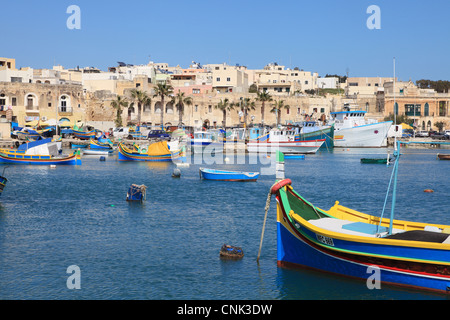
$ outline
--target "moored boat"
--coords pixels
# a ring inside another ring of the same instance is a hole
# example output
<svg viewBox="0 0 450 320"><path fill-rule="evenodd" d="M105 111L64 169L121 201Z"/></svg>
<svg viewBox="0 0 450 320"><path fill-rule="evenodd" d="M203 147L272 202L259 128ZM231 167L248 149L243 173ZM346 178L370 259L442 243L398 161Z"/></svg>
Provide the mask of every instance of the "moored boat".
<svg viewBox="0 0 450 320"><path fill-rule="evenodd" d="M379 282L446 293L450 293L450 226L398 220L394 219L393 209L389 218L378 217L362 213L343 206L338 201L328 210L323 210L309 202L293 189L291 180L280 175L270 191L276 196L277 204L277 262L279 266L306 267L340 275L362 279L368 281L376 269ZM393 171L394 185L397 179L397 171L400 151L394 157L395 161ZM395 205L395 186L392 198ZM279 164L284 162L280 154Z"/></svg>
<svg viewBox="0 0 450 320"><path fill-rule="evenodd" d="M101 142L97 140L91 139L90 138L90 143L89 145L90 149L99 149L108 150L112 150L112 144L111 144L107 142Z"/></svg>
<svg viewBox="0 0 450 320"><path fill-rule="evenodd" d="M85 149L81 152L83 152L83 155L113 155L113 150L94 149Z"/></svg>
<svg viewBox="0 0 450 320"><path fill-rule="evenodd" d="M73 133L74 137L84 140L87 140L95 138L96 134L96 130L86 131L82 131L73 129Z"/></svg>
<svg viewBox="0 0 450 320"><path fill-rule="evenodd" d="M450 160L450 154L439 154L438 152L437 157L439 160Z"/></svg>
<svg viewBox="0 0 450 320"><path fill-rule="evenodd" d="M389 129L392 125L392 121L377 122L374 120L366 120L365 117L366 111L358 110L351 110L350 106L346 105L343 111L335 112L331 112L332 119L331 122L334 126L334 147L381 147L386 145L386 140Z"/></svg>
<svg viewBox="0 0 450 320"><path fill-rule="evenodd" d="M119 143L118 150L118 160L121 161L172 161L172 159L178 158L180 154L180 150L170 150L167 141L160 141L152 144L148 146L148 149L144 148L134 145L133 149L127 148L123 143Z"/></svg>
<svg viewBox="0 0 450 320"><path fill-rule="evenodd" d="M259 176L259 172L249 172L231 171L211 169L203 168L199 168L200 177L207 180L226 181L237 181L246 182L244 181L252 182L256 181Z"/></svg>
<svg viewBox="0 0 450 320"><path fill-rule="evenodd" d="M388 157L384 158L361 158L360 161L361 163L368 164L387 164L393 161L393 159L391 158L387 158Z"/></svg>

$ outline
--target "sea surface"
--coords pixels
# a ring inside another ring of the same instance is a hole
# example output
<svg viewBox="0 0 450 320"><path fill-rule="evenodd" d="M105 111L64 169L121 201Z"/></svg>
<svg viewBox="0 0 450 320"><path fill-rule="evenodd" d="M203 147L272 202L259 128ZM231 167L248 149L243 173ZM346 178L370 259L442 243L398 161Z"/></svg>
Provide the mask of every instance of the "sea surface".
<svg viewBox="0 0 450 320"><path fill-rule="evenodd" d="M105 300L114 299L137 300L291 300L341 299L350 300L403 300L448 299L445 295L433 294L381 285L381 289L368 289L365 282L309 270L278 268L276 258L276 200L272 197L266 224L259 263L257 259L268 193L275 179L273 164L267 156L254 161L247 157L239 159L230 157L221 163L192 164L181 168L181 178L173 178L174 163L118 162L116 154L100 162L98 156L83 157L81 166L8 166L3 173L9 180L0 199L0 299ZM309 201L326 210L337 200L344 205L369 214L381 215L393 166L360 163L361 157L385 157L388 149L336 149L285 161L285 175L293 181L293 187ZM450 161L439 161L436 157L437 150L404 148L402 152L397 187L396 218L424 222L450 224ZM206 181L199 178L199 167L218 168L245 171L265 171L256 182L243 183ZM143 203L130 203L125 200L130 184L147 185L147 197ZM219 252L223 243L241 247L245 254L242 259L234 261L220 259ZM79 267L79 289L69 289L68 281L74 274L71 265ZM390 214L390 197L387 205L384 217ZM425 193L423 189L433 189L434 193Z"/></svg>

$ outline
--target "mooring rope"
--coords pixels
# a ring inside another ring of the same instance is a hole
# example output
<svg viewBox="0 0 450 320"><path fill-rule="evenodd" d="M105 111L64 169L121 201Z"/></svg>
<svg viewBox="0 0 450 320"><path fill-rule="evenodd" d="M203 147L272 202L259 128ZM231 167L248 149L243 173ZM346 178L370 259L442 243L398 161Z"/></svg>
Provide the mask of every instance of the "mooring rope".
<svg viewBox="0 0 450 320"><path fill-rule="evenodd" d="M270 189L266 200L265 210L265 214L262 231L261 236L259 249L257 259L257 263L259 263L259 261L262 245L264 235L265 227L268 211L270 207L271 198L272 194L272 189L277 183L277 182L273 184Z"/></svg>

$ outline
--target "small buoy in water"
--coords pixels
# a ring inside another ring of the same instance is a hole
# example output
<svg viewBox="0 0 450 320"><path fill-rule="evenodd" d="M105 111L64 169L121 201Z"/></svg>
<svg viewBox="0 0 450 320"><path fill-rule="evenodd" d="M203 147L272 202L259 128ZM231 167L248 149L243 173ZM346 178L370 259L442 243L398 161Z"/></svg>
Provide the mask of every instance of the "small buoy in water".
<svg viewBox="0 0 450 320"><path fill-rule="evenodd" d="M56 168L56 165L50 165L50 168Z"/></svg>
<svg viewBox="0 0 450 320"><path fill-rule="evenodd" d="M100 156L100 160L99 158L100 161L105 161L105 157L104 156Z"/></svg>
<svg viewBox="0 0 450 320"><path fill-rule="evenodd" d="M431 189L425 189L424 192L428 193L432 193L435 191Z"/></svg>
<svg viewBox="0 0 450 320"><path fill-rule="evenodd" d="M244 255L242 248L228 245L224 244L221 248L220 252L220 256L221 258L230 259L239 259L243 257Z"/></svg>
<svg viewBox="0 0 450 320"><path fill-rule="evenodd" d="M225 157L224 161L227 162L229 162L229 158L227 157Z"/></svg>
<svg viewBox="0 0 450 320"><path fill-rule="evenodd" d="M175 168L172 174L172 177L177 178L179 178L181 176L181 172L180 169L176 168L176 170Z"/></svg>

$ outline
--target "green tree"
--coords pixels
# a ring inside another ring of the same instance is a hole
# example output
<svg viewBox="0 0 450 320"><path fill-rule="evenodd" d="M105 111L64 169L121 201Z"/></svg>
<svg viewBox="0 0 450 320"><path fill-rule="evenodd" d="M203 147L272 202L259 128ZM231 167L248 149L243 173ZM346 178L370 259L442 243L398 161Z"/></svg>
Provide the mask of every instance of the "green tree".
<svg viewBox="0 0 450 320"><path fill-rule="evenodd" d="M251 93L257 93L258 91L257 85L254 83L253 84L249 86L249 88L248 92Z"/></svg>
<svg viewBox="0 0 450 320"><path fill-rule="evenodd" d="M276 114L276 118L277 126L280 124L281 118L281 113L282 109L289 109L290 107L289 105L285 105L284 102L284 100L278 100L280 101L276 101L274 105L273 103L273 107L270 112L271 112Z"/></svg>
<svg viewBox="0 0 450 320"><path fill-rule="evenodd" d="M193 101L192 97L186 96L185 97L185 93L178 90L178 92L172 99L172 103L176 105L178 109L179 116L179 120L178 127L182 128L182 117L184 113L184 105L192 105Z"/></svg>
<svg viewBox="0 0 450 320"><path fill-rule="evenodd" d="M141 118L142 108L145 105L150 105L151 103L151 99L147 94L145 91L137 90L138 89L134 89L132 90L131 91L131 96L134 101L137 102L138 116L138 124L139 126L141 122ZM134 102L130 104L130 106L134 106Z"/></svg>
<svg viewBox="0 0 450 320"><path fill-rule="evenodd" d="M439 122L435 122L434 125L438 130L440 132L442 132L445 125L445 122L443 121L437 121Z"/></svg>
<svg viewBox="0 0 450 320"><path fill-rule="evenodd" d="M122 122L122 108L124 108L128 107L128 103L125 98L124 98L119 95L118 95L115 100L111 102L111 106L116 110L116 116L115 123L116 127L120 127L123 125Z"/></svg>
<svg viewBox="0 0 450 320"><path fill-rule="evenodd" d="M273 101L273 100L269 92L265 91L261 91L263 92L257 92L257 95L256 100L261 102L261 123L264 124L264 116L265 106L265 102L269 102Z"/></svg>
<svg viewBox="0 0 450 320"><path fill-rule="evenodd" d="M224 129L226 129L226 119L227 111L230 111L234 109L235 103L230 103L229 99L227 98L226 98L222 100L214 107L217 109L221 110L223 114L223 119L222 124Z"/></svg>
<svg viewBox="0 0 450 320"><path fill-rule="evenodd" d="M164 103L165 97L168 97L173 95L173 88L170 84L164 83L158 83L154 89L155 91L153 97L160 97L162 106L161 111L161 120L160 118L161 124L161 128L164 129L164 117L165 107Z"/></svg>

